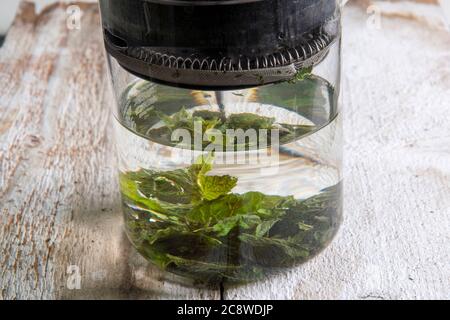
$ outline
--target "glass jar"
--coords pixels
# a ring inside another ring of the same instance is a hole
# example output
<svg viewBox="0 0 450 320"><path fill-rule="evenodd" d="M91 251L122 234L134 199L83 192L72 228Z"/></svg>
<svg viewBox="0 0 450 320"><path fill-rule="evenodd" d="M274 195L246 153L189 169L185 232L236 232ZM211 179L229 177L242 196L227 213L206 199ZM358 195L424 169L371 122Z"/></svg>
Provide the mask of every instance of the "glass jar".
<svg viewBox="0 0 450 320"><path fill-rule="evenodd" d="M204 10L215 13L215 18L227 25L220 12L238 11L244 15L257 9L250 6L276 5L282 7L284 0L210 1L140 1L143 9L142 24L148 32L144 37L156 38L150 34L154 25L147 18L155 10L166 15L171 24L170 41L158 40L165 45L144 44L145 50L138 54L133 39L114 27L113 18L124 11L125 1L113 0L123 6L113 14L112 1L101 0L107 55L116 100L113 109L119 160L120 183L126 232L132 244L147 259L164 270L206 283L227 282L239 283L253 281L308 261L324 249L335 236L342 218L342 158L341 121L338 102L340 89L340 12L335 2L328 17L321 17L326 2L316 1L318 11L306 11L311 1L303 1L303 7L297 9L314 26L296 37L288 48L277 45L278 51L265 55L258 41L273 31L253 29L251 48L237 47L233 39L220 40L230 44L228 48L211 43L212 49L197 45L195 41L208 44L211 39L224 37L222 27L212 27L202 34ZM185 40L196 44L187 49L183 39L186 25L177 26L180 14L196 18L188 33L199 32L201 37ZM135 59L149 54L138 69L118 52L125 53ZM283 42L294 37L276 26L276 41ZM218 53L226 58L198 58L193 51ZM160 23L156 30L163 34L167 30ZM243 55L239 50L253 53L253 58ZM170 72L160 72L160 66L169 68ZM277 16L286 14L281 8ZM136 28L136 19L130 28Z"/></svg>

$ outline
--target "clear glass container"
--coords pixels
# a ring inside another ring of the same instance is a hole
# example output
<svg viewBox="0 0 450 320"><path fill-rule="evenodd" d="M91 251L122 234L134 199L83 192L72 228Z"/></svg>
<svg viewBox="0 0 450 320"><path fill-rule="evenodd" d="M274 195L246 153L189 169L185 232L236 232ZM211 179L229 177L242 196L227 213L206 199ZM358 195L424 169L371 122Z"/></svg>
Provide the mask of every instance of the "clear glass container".
<svg viewBox="0 0 450 320"><path fill-rule="evenodd" d="M113 55L107 54L116 101L113 108L119 163L120 183L126 232L134 247L147 259L164 270L205 283L228 282L239 283L253 281L308 261L324 249L334 237L342 220L342 127L339 107L340 77L340 28L338 35L330 45L325 55L311 67L301 68L290 79L251 86L208 88L204 86L182 86L135 75L124 68ZM337 8L334 18L339 22L339 12Z"/></svg>

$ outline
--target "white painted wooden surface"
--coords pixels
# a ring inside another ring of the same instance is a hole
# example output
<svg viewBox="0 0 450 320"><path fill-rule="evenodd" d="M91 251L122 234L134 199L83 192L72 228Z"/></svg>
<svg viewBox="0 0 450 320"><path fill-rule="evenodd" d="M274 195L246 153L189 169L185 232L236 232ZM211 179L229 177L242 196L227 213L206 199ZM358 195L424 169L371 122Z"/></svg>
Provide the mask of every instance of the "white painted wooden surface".
<svg viewBox="0 0 450 320"><path fill-rule="evenodd" d="M36 16L32 5L25 5L0 53L0 198L0 298L10 299L19 298L153 298L218 299L218 290L197 290L167 281L158 270L148 265L130 246L123 234L114 160L115 156L108 104L112 102L107 81L98 13L95 5L83 6L82 30L67 30L65 5L53 7ZM78 267L81 277L81 286L79 291L74 276Z"/></svg>
<svg viewBox="0 0 450 320"><path fill-rule="evenodd" d="M218 288L195 289L174 281L146 263L130 247L122 232L108 105L111 101L107 80L96 7L85 5L81 31L67 30L65 6L54 7L37 16L32 6L25 5L0 53L0 299L28 298L219 299ZM344 18L344 85L343 102L345 123L346 159L345 222L333 244L323 253L310 262L285 274L251 285L225 288L225 299L361 299L450 298L450 37L437 7L411 4L405 7L377 2L376 12L381 14L381 30L366 27L368 1L359 1L346 8ZM82 277L80 290L70 290L78 284L71 275L78 267Z"/></svg>
<svg viewBox="0 0 450 320"><path fill-rule="evenodd" d="M226 298L313 299L405 299L450 298L450 35L439 20L425 20L424 10L418 10L414 3L407 7L413 11L405 12L403 7L377 2L376 12L390 11L388 16L381 15L381 30L365 27L368 16L360 7L352 6L345 8L344 23L344 92L343 96L345 145L345 221L337 238L323 254L305 265L270 281L239 288L226 288ZM435 7L429 7L429 15L438 16L440 11ZM371 27L374 20L368 19ZM369 4L365 0L364 9Z"/></svg>

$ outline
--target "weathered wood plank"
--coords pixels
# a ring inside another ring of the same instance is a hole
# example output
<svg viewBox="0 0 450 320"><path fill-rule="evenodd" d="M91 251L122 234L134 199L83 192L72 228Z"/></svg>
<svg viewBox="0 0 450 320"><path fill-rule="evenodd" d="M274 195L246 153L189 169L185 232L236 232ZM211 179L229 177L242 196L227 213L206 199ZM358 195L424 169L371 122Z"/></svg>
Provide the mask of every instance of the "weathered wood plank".
<svg viewBox="0 0 450 320"><path fill-rule="evenodd" d="M65 5L54 6L37 15L32 4L23 5L0 55L0 299L60 298L219 299L218 290L194 289L148 265L130 246L123 234L115 170L115 156L108 107L112 102L107 80L96 6L83 5L82 30L67 30ZM369 4L376 4L382 17L380 30L366 29L366 11L350 5L344 18L344 107L346 151L346 219L338 237L326 251L310 262L285 274L251 285L226 288L225 298L270 299L335 299L450 298L449 244L450 229L450 108L450 70L449 59L450 37L435 7L399 6L380 1L361 1L364 10ZM77 285L74 274L78 269L81 276L80 290L70 290Z"/></svg>
<svg viewBox="0 0 450 320"><path fill-rule="evenodd" d="M110 119L109 106L112 102L107 79L97 5L80 4L83 14L80 30L68 30L66 23L66 5L55 5L36 15L32 4L25 3L0 53L0 143L1 147L0 158L0 298L9 299L92 298L155 298L218 299L219 291L194 289L167 280L163 274L146 263L131 247L123 234L115 168L115 156ZM77 289L76 272L81 276L80 290Z"/></svg>
<svg viewBox="0 0 450 320"><path fill-rule="evenodd" d="M343 101L345 130L345 221L337 238L325 252L303 266L267 281L239 288L226 288L226 298L297 299L446 299L450 298L450 60L450 35L439 20L431 21L423 17L425 11L419 10L412 4L406 7L393 6L379 1L375 1L381 20L381 29L366 28L368 0L361 8L350 6L345 9L344 22L344 86ZM438 7L429 7L434 17L440 16Z"/></svg>

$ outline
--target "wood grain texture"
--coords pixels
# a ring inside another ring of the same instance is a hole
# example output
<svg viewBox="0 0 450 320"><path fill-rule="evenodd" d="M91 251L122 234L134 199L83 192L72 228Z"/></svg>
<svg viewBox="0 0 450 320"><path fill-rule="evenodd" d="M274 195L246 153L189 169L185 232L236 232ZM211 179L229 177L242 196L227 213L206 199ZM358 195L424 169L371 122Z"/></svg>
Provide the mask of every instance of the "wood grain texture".
<svg viewBox="0 0 450 320"><path fill-rule="evenodd" d="M406 7L406 11L413 7L413 12L401 12L402 8L396 8L401 14L393 16L392 5L378 1L369 3L365 0L363 5L346 7L344 17L344 90L343 94L345 157L344 183L345 187L345 221L336 239L326 251L308 263L284 275L243 288L226 288L226 298L303 299L450 299L450 43L450 35L437 20L433 25L415 17L424 15L412 4ZM373 11L369 10L370 16L366 13L367 5L376 4L380 18L380 29L374 28ZM428 7L434 16L440 15L438 7Z"/></svg>
<svg viewBox="0 0 450 320"><path fill-rule="evenodd" d="M131 247L123 234L109 108L112 98L108 84L97 7L93 5L81 5L83 16L80 30L69 30L66 25L66 5L53 6L36 15L33 4L24 4L0 53L0 299L106 298L125 299L219 299L219 291L214 289L195 289L147 264ZM386 12L379 31L366 27L366 7L349 6L344 14L344 91L343 96L346 160L345 221L337 238L327 250L308 263L285 274L251 285L225 288L225 299L363 299L450 298L450 35L440 24L431 24L405 13L400 17L376 1ZM81 277L80 289L71 290L76 284L73 276L78 267ZM430 6L433 15L438 7Z"/></svg>
<svg viewBox="0 0 450 320"><path fill-rule="evenodd" d="M95 298L153 298L218 299L218 291L193 289L166 279L165 275L147 264L130 246L123 234L115 168L115 153L112 136L109 105L113 101L108 86L97 5L82 5L83 16L80 30L69 30L66 25L66 5L55 5L36 15L32 4L25 3L0 53L0 143L1 147L0 160L0 298L9 299ZM81 278L81 290L69 290L78 287L74 277L78 267Z"/></svg>

